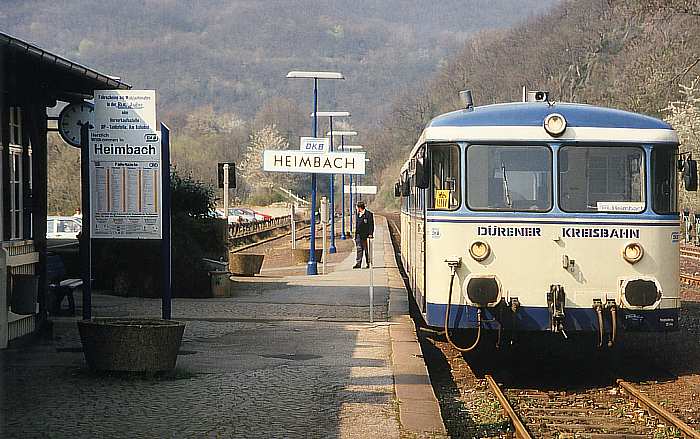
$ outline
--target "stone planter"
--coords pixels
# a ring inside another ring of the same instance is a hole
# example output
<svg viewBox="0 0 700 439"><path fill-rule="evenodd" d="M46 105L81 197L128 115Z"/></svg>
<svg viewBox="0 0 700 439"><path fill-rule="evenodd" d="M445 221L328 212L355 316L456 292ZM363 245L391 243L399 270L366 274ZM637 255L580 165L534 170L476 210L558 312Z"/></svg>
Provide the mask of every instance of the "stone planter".
<svg viewBox="0 0 700 439"><path fill-rule="evenodd" d="M293 264L300 264L308 262L309 254L309 248L299 248L295 249L292 249ZM315 254L316 262L321 262L323 254L323 249L319 248L315 248Z"/></svg>
<svg viewBox="0 0 700 439"><path fill-rule="evenodd" d="M171 370L175 368L178 353L185 327L184 323L171 320L147 319L96 319L77 322L87 364L92 370L105 371L154 372Z"/></svg>
<svg viewBox="0 0 700 439"><path fill-rule="evenodd" d="M253 276L260 273L264 258L264 255L260 254L242 254L229 252L229 270L232 274L246 276Z"/></svg>

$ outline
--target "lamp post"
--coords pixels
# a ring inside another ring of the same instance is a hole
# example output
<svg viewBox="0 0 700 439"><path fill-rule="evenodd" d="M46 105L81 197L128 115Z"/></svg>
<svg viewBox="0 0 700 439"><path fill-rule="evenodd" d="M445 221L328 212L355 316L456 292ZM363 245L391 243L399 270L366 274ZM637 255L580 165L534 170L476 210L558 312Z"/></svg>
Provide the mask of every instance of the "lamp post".
<svg viewBox="0 0 700 439"><path fill-rule="evenodd" d="M329 174L329 200L330 204L329 208L330 216L330 236L331 236L329 249L329 253L332 254L338 252L335 243L335 221L334 198L334 174ZM322 111L320 112L312 113L312 117L329 117L329 122L330 134L326 134L330 139L330 152L333 152L333 117L349 117L350 113L346 111Z"/></svg>
<svg viewBox="0 0 700 439"><path fill-rule="evenodd" d="M350 217L350 234L352 237L353 231L353 221L354 215L353 196L353 178L352 173L349 177L349 200L350 210L353 214ZM356 150L363 149L363 145L343 145L343 150ZM357 179L355 177L355 182Z"/></svg>
<svg viewBox="0 0 700 439"><path fill-rule="evenodd" d="M337 72L292 71L285 76L288 78L296 78L313 79L314 83L313 96L313 110L314 116L312 119L312 137L317 138L317 119L318 89L318 79L345 79L341 73ZM315 252L315 239L316 235L315 231L316 223L315 219L316 203L316 174L312 172L311 185L311 210L310 233L310 240L309 259L307 265L307 275L317 275L318 273Z"/></svg>
<svg viewBox="0 0 700 439"><path fill-rule="evenodd" d="M341 239L344 240L346 239L345 224L345 197L344 188L345 178L345 174L341 174L341 222L342 224ZM345 150L344 139L346 137L358 136L356 131L335 131L332 135L341 136L341 141L340 150Z"/></svg>

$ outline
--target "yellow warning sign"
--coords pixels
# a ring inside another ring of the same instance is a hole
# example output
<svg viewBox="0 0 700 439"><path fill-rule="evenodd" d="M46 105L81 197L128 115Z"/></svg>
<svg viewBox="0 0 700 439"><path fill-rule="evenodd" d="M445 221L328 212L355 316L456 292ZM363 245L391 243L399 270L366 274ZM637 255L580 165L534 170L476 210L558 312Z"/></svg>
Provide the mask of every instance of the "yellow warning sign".
<svg viewBox="0 0 700 439"><path fill-rule="evenodd" d="M450 190L435 190L435 209L449 209L449 202Z"/></svg>

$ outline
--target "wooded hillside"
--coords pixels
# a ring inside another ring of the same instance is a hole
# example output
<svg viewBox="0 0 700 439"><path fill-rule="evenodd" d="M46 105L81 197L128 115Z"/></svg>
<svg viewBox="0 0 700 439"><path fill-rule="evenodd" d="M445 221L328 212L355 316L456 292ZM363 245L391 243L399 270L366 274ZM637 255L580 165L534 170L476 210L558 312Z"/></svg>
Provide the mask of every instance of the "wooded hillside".
<svg viewBox="0 0 700 439"><path fill-rule="evenodd" d="M380 1L300 0L124 0L117 2L31 0L3 0L0 12L0 29L109 74L119 75L134 87L158 90L159 116L174 128L174 160L179 169L207 182L213 181L216 161L241 160L257 130L274 125L279 133L295 146L299 135L310 135L311 85L308 81L284 79L289 70L337 70L346 74L346 81L323 81L320 88L320 110L339 109L351 111L353 128L365 134L376 129L378 121L385 119L397 95L428 80L451 59L469 37L485 29L505 28L546 9L557 0L384 0ZM249 193L245 176L240 196ZM51 158L60 161L61 154Z"/></svg>
<svg viewBox="0 0 700 439"><path fill-rule="evenodd" d="M553 100L595 104L634 111L673 120L684 142L681 150L694 150L700 158L700 144L697 133L700 128L700 84L697 78L700 74L700 2L675 0L571 0L562 3L546 15L506 31L485 32L467 41L460 54L446 66L416 95L405 95L395 103L391 116L371 144L376 144L384 156L405 158L427 122L434 116L460 107L458 91L472 89L476 105L521 100L521 88L550 90ZM386 165L391 174L381 180L388 183L396 179L397 163ZM383 191L386 195L391 187L387 184Z"/></svg>

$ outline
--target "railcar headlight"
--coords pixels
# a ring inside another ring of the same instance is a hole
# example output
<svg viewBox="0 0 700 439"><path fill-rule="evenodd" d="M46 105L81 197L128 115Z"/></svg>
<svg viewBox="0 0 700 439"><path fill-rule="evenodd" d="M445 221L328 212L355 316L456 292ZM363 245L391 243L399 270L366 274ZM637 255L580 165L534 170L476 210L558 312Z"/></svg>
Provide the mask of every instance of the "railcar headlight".
<svg viewBox="0 0 700 439"><path fill-rule="evenodd" d="M640 261L644 255L644 251L641 245L637 243L631 243L626 245L622 253L624 259L631 264L634 264Z"/></svg>
<svg viewBox="0 0 700 439"><path fill-rule="evenodd" d="M490 246L486 242L480 241L475 241L470 245L469 250L471 257L477 261L482 261L486 259L490 254Z"/></svg>
<svg viewBox="0 0 700 439"><path fill-rule="evenodd" d="M565 118L561 114L555 113L550 113L544 120L544 130L552 136L557 137L563 134L567 127L567 123Z"/></svg>

